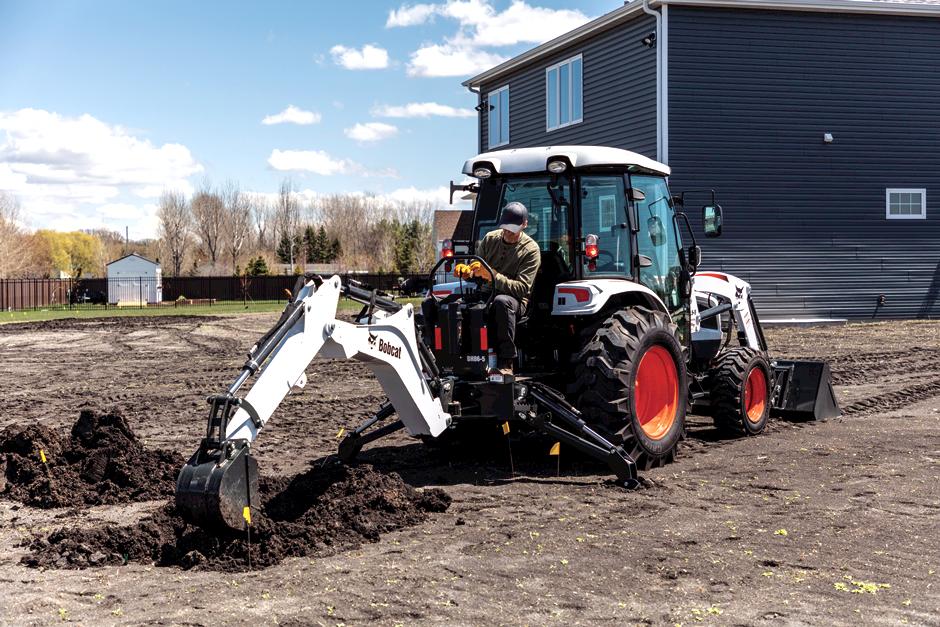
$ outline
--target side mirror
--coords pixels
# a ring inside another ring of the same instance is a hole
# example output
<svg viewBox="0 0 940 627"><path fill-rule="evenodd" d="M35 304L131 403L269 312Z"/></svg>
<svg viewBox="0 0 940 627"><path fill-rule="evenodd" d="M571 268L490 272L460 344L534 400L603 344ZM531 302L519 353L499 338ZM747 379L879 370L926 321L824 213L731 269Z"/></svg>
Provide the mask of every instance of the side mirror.
<svg viewBox="0 0 940 627"><path fill-rule="evenodd" d="M702 256L702 252L701 247L696 245L689 248L688 255L688 262L689 266L693 269L697 268L701 264Z"/></svg>
<svg viewBox="0 0 940 627"><path fill-rule="evenodd" d="M661 219L657 216L653 216L647 219L647 228L651 242L654 247L659 247L666 243L665 227Z"/></svg>
<svg viewBox="0 0 940 627"><path fill-rule="evenodd" d="M712 205L704 206L702 212L702 216L705 236L710 238L719 237L722 232L722 210L721 205Z"/></svg>
<svg viewBox="0 0 940 627"><path fill-rule="evenodd" d="M644 192L637 188L627 188L627 195L630 200L635 202L639 202L645 200L646 196Z"/></svg>

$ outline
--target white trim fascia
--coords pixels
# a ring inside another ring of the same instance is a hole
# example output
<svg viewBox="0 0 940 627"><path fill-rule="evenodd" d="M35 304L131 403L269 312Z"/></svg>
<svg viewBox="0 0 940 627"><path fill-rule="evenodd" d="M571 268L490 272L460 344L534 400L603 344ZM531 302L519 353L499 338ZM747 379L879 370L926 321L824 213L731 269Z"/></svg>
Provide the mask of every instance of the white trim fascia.
<svg viewBox="0 0 940 627"><path fill-rule="evenodd" d="M901 2L889 0L649 0L651 7L665 7L669 5L703 7L853 13L864 13L912 16L940 17L940 4L924 4L913 2ZM472 90L480 87L483 82L494 80L504 74L619 24L642 12L644 0L630 0L628 3L581 26L504 62L463 82L462 85Z"/></svg>
<svg viewBox="0 0 940 627"><path fill-rule="evenodd" d="M885 207L886 213L886 219L893 220L926 219L926 210L927 206L926 195L927 191L926 188L886 188L886 203ZM917 215L896 215L890 214L890 198L891 194L900 194L902 193L916 193L921 195L921 213Z"/></svg>

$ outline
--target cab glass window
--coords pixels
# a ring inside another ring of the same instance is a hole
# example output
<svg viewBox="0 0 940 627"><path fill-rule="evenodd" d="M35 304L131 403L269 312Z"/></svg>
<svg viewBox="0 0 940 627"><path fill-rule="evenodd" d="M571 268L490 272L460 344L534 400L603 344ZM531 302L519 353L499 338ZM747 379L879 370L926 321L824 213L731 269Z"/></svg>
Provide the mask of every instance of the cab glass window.
<svg viewBox="0 0 940 627"><path fill-rule="evenodd" d="M588 259L582 256L583 276L610 275L624 276L629 273L629 230L627 222L624 180L622 176L582 176L581 181L581 238L590 234L597 235L599 253L592 270Z"/></svg>
<svg viewBox="0 0 940 627"><path fill-rule="evenodd" d="M673 219L673 210L666 180L662 177L647 175L632 175L631 185L644 193L645 199L637 202L637 211L639 220L638 251L641 256L640 282L661 297L670 312L678 310L681 304L680 283L681 267L679 253L681 246L680 237Z"/></svg>

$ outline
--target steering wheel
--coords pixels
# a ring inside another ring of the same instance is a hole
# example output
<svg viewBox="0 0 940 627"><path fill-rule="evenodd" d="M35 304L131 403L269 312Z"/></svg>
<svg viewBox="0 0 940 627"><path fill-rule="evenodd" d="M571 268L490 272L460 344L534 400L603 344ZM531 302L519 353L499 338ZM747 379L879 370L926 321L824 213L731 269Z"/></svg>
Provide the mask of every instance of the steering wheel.
<svg viewBox="0 0 940 627"><path fill-rule="evenodd" d="M434 283L434 277L441 265L459 260L479 261L491 276L495 276L495 272L489 264L481 257L477 255L465 254L460 253L448 258L442 258L433 267L428 276L429 283L432 287L430 293L432 299L439 303L442 299L438 298L434 293L433 287ZM468 279L461 279L465 281L471 282L481 288L487 282L480 278L475 277ZM495 289L491 289L484 305L489 309L496 295Z"/></svg>

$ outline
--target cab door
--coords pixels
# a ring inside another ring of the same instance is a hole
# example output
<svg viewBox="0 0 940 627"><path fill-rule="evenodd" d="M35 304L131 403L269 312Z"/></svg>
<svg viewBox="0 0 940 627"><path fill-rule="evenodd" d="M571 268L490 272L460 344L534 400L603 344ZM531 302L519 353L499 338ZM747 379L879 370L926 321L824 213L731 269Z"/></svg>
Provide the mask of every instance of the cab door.
<svg viewBox="0 0 940 627"><path fill-rule="evenodd" d="M639 272L640 283L649 288L660 297L675 320L684 317L687 299L683 293L681 277L684 270L680 257L681 243L680 235L676 226L671 198L665 178L652 175L633 175L629 178L634 189L639 189L646 198L636 202L638 221L637 246L641 261Z"/></svg>

